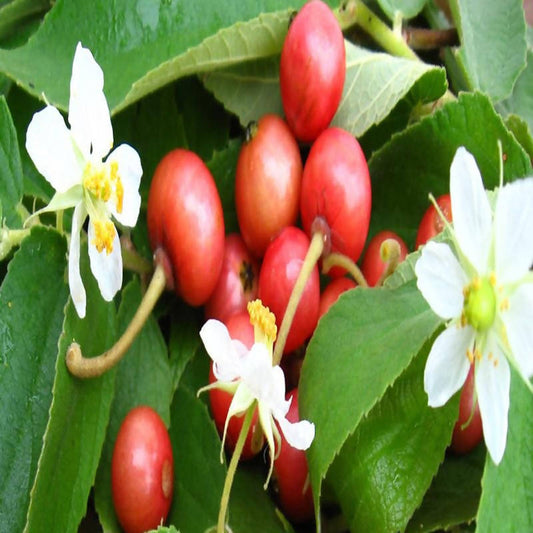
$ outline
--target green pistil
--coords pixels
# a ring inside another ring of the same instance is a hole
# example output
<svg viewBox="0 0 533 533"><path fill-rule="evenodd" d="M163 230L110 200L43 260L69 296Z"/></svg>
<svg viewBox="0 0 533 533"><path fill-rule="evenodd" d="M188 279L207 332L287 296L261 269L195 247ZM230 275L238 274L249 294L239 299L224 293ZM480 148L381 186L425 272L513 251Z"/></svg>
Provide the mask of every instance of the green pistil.
<svg viewBox="0 0 533 533"><path fill-rule="evenodd" d="M491 327L495 319L497 302L493 282L489 279L484 279L476 278L465 290L465 294L464 307L463 311L466 322L479 332L485 331Z"/></svg>

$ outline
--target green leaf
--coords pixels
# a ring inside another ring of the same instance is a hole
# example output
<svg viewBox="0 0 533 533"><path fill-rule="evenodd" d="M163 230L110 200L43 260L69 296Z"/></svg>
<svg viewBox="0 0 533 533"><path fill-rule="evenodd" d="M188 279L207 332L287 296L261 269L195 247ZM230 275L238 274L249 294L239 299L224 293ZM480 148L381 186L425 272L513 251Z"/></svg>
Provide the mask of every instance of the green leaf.
<svg viewBox="0 0 533 533"><path fill-rule="evenodd" d="M450 5L461 42L461 47L455 55L467 81L469 89L482 91L488 94L493 101L502 100L511 94L515 81L526 64L526 28L522 0L504 0L488 3L484 0L451 0Z"/></svg>
<svg viewBox="0 0 533 533"><path fill-rule="evenodd" d="M450 453L441 467L425 497L421 507L417 510L410 521L407 529L409 533L421 533L439 530L449 530L454 526L470 522L475 518L481 493L481 478L483 471L486 450L484 445L480 444L476 449L465 455L460 456Z"/></svg>
<svg viewBox="0 0 533 533"><path fill-rule="evenodd" d="M2 210L2 214L0 218L0 227L2 226L2 222L1 218L5 218L6 225L10 228L20 228L22 224L21 217L17 211L17 207L22 197L22 170L15 127L4 96L0 95L0 195Z"/></svg>
<svg viewBox="0 0 533 533"><path fill-rule="evenodd" d="M62 327L64 306L68 296L68 290L64 281L66 245L65 240L54 231L35 228L23 242L11 261L0 289L0 450L0 477L2 481L0 489L0 523L5 531L22 531L24 527L31 489L34 480L51 402L58 342Z"/></svg>
<svg viewBox="0 0 533 533"><path fill-rule="evenodd" d="M533 160L533 136L528 124L523 119L517 115L511 114L506 119L506 126L513 134L531 159Z"/></svg>
<svg viewBox="0 0 533 533"><path fill-rule="evenodd" d="M533 82L533 51L529 50L527 53L527 67L521 74L515 83L512 94L510 97L498 103L497 108L504 116L515 114L521 117L528 124L530 131L533 131L533 95L531 89Z"/></svg>
<svg viewBox="0 0 533 533"><path fill-rule="evenodd" d="M309 344L303 365L300 383L300 405L302 417L315 423L316 435L308 454L311 482L313 486L317 510L321 484L335 457L366 414L376 405L387 389L402 373L439 325L441 320L430 310L413 281L394 290L384 289L358 289L344 293L320 321Z"/></svg>
<svg viewBox="0 0 533 533"><path fill-rule="evenodd" d="M81 2L58 0L48 14L40 28L24 46L11 50L0 50L0 68L32 94L41 97L45 94L48 102L63 110L67 110L73 54L78 41L90 48L105 73L105 90L110 108L114 113L161 87L183 76L273 54L280 51L287 28L288 7L297 8L303 1L290 4L284 0L233 0L219 4L206 0L199 0L185 6L180 2L159 2L152 0L141 0L135 3L128 0Z"/></svg>
<svg viewBox="0 0 533 533"><path fill-rule="evenodd" d="M423 384L424 369L431 342L430 341L367 416L361 421L354 434L350 436L332 465L328 477L328 482L338 496L343 513L352 531L387 531L392 532L404 530L415 509L419 506L443 458L451 437L458 410L459 395L440 409L430 408ZM393 358L397 356L397 350L384 347L382 357Z"/></svg>
<svg viewBox="0 0 533 533"><path fill-rule="evenodd" d="M85 513L90 490L94 481L108 421L115 381L115 368L96 379L81 380L70 375L65 363L66 350L73 340L79 343L87 356L99 353L110 347L116 338L116 316L113 303L107 303L101 297L94 278L89 272L86 254L82 263L82 275L87 292L87 304L86 317L80 321L71 300L67 305L56 365L56 373L49 419L34 485L31 492L31 499L25 532L54 531L75 532Z"/></svg>
<svg viewBox="0 0 533 533"><path fill-rule="evenodd" d="M501 463L496 467L488 453L482 481L482 493L477 520L479 532L496 532L501 533L519 531L531 531L533 527L533 463L531 459L533 455L531 432L533 424L533 396L516 372L512 371L507 441L505 452Z"/></svg>
<svg viewBox="0 0 533 533"><path fill-rule="evenodd" d="M382 121L419 80L424 79L425 86L431 88L430 92L432 99L436 99L446 91L446 83L444 70L421 62L398 58L382 53L371 52L346 41L346 76L342 99L332 123L349 131L359 137L372 126ZM235 113L243 126L267 113L283 114L279 89L279 65L277 60L269 59L263 61L239 65L225 70L212 72L204 75L203 80L207 88L213 92L229 111Z"/></svg>
<svg viewBox="0 0 533 533"><path fill-rule="evenodd" d="M378 3L383 11L387 14L391 21L394 21L396 14L400 15L402 19L409 19L414 17L420 13L428 0L378 0Z"/></svg>
<svg viewBox="0 0 533 533"><path fill-rule="evenodd" d="M113 531L120 532L112 501L111 478L111 463L115 441L122 421L129 411L139 405L148 405L157 411L167 426L170 424L170 406L173 392L166 344L157 323L154 318L150 317L138 336L117 367L115 383L115 395L113 401L104 446L95 482L95 504L100 521L105 531ZM118 332L125 331L142 299L139 284L136 280L131 282L124 288L118 315Z"/></svg>
<svg viewBox="0 0 533 533"><path fill-rule="evenodd" d="M373 154L369 162L369 168L372 181L372 212L370 236L383 229L393 230L403 238L409 247L413 246L420 221L429 204L428 195L429 191L436 197L449 191L449 168L458 146L463 146L474 155L484 180L486 189L494 189L499 183L498 139L500 140L506 158L504 166L504 179L508 181L531 174L531 163L527 155L507 128L486 96L476 93L461 95L456 102L449 103L439 111L396 135L381 149Z"/></svg>
<svg viewBox="0 0 533 533"><path fill-rule="evenodd" d="M19 30L22 23L27 19L43 13L50 8L51 0L14 0L4 5L0 5L0 41L4 39Z"/></svg>

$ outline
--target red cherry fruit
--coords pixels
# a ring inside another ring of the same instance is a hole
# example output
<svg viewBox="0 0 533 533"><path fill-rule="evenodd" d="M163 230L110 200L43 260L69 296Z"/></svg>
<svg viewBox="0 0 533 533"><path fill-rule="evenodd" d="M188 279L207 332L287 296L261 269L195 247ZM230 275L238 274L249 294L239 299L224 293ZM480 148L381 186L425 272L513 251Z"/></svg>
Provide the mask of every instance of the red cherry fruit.
<svg viewBox="0 0 533 533"><path fill-rule="evenodd" d="M337 110L342 94L346 71L344 38L338 22L327 4L319 0L313 0L303 6L290 25L283 47L280 62L280 82L281 96L286 119L296 138L303 142L313 142L323 130L328 127Z"/></svg>
<svg viewBox="0 0 533 533"><path fill-rule="evenodd" d="M382 260L380 250L382 243L387 239L393 239L397 241L400 247L400 257L398 263L404 260L408 253L408 249L404 241L394 232L387 230L383 230L375 235L370 241L364 256L361 268L363 274L370 287L375 287L386 268L387 263Z"/></svg>
<svg viewBox="0 0 533 533"><path fill-rule="evenodd" d="M483 437L483 430L481 417L478 402L474 406L475 396L474 364L470 369L460 395L459 412L458 419L453 429L452 440L450 447L453 451L459 454L466 454L478 445L481 441ZM460 428L469 421L468 425L463 429Z"/></svg>
<svg viewBox="0 0 533 533"><path fill-rule="evenodd" d="M276 478L279 494L279 500L280 506L288 518L295 523L306 522L314 517L314 508L312 492L309 480L308 466L305 452L292 447L287 442L281 432L281 446L279 454L274 463L274 474ZM298 401L298 390L294 389L286 395L288 400L292 395L292 402L286 417L291 423L299 422Z"/></svg>
<svg viewBox="0 0 533 533"><path fill-rule="evenodd" d="M356 284L351 278L341 277L333 280L328 284L321 294L319 305L319 318L323 316L336 301L341 294L346 291L356 287Z"/></svg>
<svg viewBox="0 0 533 533"><path fill-rule="evenodd" d="M242 237L248 248L258 257L262 257L270 241L285 227L296 223L298 214L302 168L301 157L297 143L285 121L276 115L265 115L256 124L249 127L250 139L243 143L237 163L235 186L235 197L237 216Z"/></svg>
<svg viewBox="0 0 533 533"><path fill-rule="evenodd" d="M283 229L276 239L267 248L260 271L259 280L258 296L276 317L276 323L279 330L290 297L300 271L310 243L309 239L301 229L291 226ZM286 342L283 353L288 353L298 348L313 332L317 323L320 292L318 268L315 266L306 284L296 311Z"/></svg>
<svg viewBox="0 0 533 533"><path fill-rule="evenodd" d="M312 145L303 171L300 209L303 227L309 235L311 231L311 226L316 217L323 217L330 227L332 252L344 254L356 262L361 254L367 237L371 210L371 185L367 163L363 152L357 140L348 132L339 128L333 127L324 131ZM329 273L333 278L343 274L342 268L334 268Z"/></svg>
<svg viewBox="0 0 533 533"><path fill-rule="evenodd" d="M256 298L257 294L259 268L256 260L248 250L241 236L235 232L226 236L225 241L224 257L221 271L216 285L204 308L206 318L214 318L223 322L233 314L246 310L247 303Z"/></svg>
<svg viewBox="0 0 533 533"><path fill-rule="evenodd" d="M112 458L111 471L112 494L114 505L118 519L126 533L139 533L155 528L166 519L172 499L173 489L173 459L171 443L166 427L157 413L151 407L140 406L131 410L123 420L116 439Z"/></svg>
<svg viewBox="0 0 533 533"><path fill-rule="evenodd" d="M430 239L434 237L444 229L444 223L433 204L431 204L426 211L421 221L419 226L415 244L415 249L417 249L424 244ZM451 199L449 194L444 194L436 199L436 201L445 218L450 222L452 221Z"/></svg>
<svg viewBox="0 0 533 533"><path fill-rule="evenodd" d="M240 340L247 348L251 348L254 342L254 329L250 322L249 313L245 311L233 315L228 318L225 323L231 338ZM227 392L219 389L209 389L209 396L212 416L220 436L222 437L224 430L227 415L233 396ZM264 443L264 436L257 443L252 441L254 432L257 427L258 419L257 408L253 415L251 428L247 436L242 453L241 458L245 460L249 459L256 455L261 449ZM227 450L231 452L234 450L236 444L245 418L233 416L229 421L226 436L225 445ZM213 365L211 365L209 376L209 384L216 381L213 371Z"/></svg>
<svg viewBox="0 0 533 533"><path fill-rule="evenodd" d="M165 155L156 168L149 193L147 212L147 219L150 242L155 253L162 251L168 262L176 292L190 305L195 306L204 304L212 293L221 270L224 253L224 225L222 205L214 180L208 168L198 156L189 150L177 149Z"/></svg>

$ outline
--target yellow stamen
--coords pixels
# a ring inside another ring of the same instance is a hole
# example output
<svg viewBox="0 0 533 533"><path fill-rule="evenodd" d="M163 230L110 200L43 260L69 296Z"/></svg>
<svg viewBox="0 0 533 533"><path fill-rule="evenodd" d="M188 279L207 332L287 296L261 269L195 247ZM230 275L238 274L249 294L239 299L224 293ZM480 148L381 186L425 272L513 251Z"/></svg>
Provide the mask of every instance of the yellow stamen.
<svg viewBox="0 0 533 533"><path fill-rule="evenodd" d="M466 354L471 364L474 362L474 356L471 350L469 349L468 348Z"/></svg>
<svg viewBox="0 0 533 533"><path fill-rule="evenodd" d="M114 226L112 222L108 220L102 221L97 220L93 223L94 231L94 238L92 242L100 254L105 248L107 255L108 255L112 252L113 248L113 242L115 235L115 230Z"/></svg>
<svg viewBox="0 0 533 533"><path fill-rule="evenodd" d="M476 277L472 282L472 288L476 290L479 290L481 287L481 283L482 285L481 279L478 277Z"/></svg>
<svg viewBox="0 0 533 533"><path fill-rule="evenodd" d="M497 283L497 279L495 274L496 273L492 272L489 277L489 281L492 286L495 287L496 287Z"/></svg>
<svg viewBox="0 0 533 533"><path fill-rule="evenodd" d="M509 302L508 298L504 298L500 303L500 311L507 311L509 308Z"/></svg>
<svg viewBox="0 0 533 533"><path fill-rule="evenodd" d="M264 342L271 350L277 335L277 329L274 315L267 307L262 304L261 300L257 299L248 303L247 308L250 317L250 321L254 328L255 342Z"/></svg>
<svg viewBox="0 0 533 533"><path fill-rule="evenodd" d="M98 165L88 162L84 170L82 181L83 187L96 198L107 203L114 194L115 205L117 212L121 213L123 209L124 187L118 171L118 162L114 161Z"/></svg>

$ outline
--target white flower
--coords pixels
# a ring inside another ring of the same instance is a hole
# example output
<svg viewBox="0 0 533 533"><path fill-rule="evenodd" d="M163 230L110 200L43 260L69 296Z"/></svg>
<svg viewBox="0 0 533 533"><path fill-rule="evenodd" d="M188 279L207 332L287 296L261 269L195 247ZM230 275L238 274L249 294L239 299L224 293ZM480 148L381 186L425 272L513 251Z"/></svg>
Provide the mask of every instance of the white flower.
<svg viewBox="0 0 533 533"><path fill-rule="evenodd" d="M304 420L292 424L286 417L293 398L285 401L285 379L282 369L277 365L272 367L272 346L275 339L276 331L274 316L263 306L258 299L247 306L256 332L256 341L249 351L240 341L231 339L224 324L214 319L208 320L201 329L200 334L206 350L214 363L213 368L217 382L200 390L199 392L212 388L220 388L233 393L233 398L227 414L223 439L223 446L229 421L232 416L244 414L256 401L258 410L260 423L270 449L271 463L266 485L271 475L277 447L278 452L281 438L276 422L290 445L298 449L305 450L311 445L315 431L314 424Z"/></svg>
<svg viewBox="0 0 533 533"><path fill-rule="evenodd" d="M138 217L141 199L138 190L142 173L139 155L133 148L125 144L119 146L103 161L113 146L113 134L109 110L103 91L104 78L103 73L90 51L78 43L74 56L70 88L69 116L70 131L58 110L50 105L34 115L27 130L26 148L38 170L57 191L49 205L39 212L60 210L74 207L69 253L69 282L71 295L78 314L82 319L85 315L86 295L80 273L80 232L88 214L89 216L88 234L90 265L104 299L110 302L122 284L122 261L119 238L111 217L123 225L131 227L135 225Z"/></svg>
<svg viewBox="0 0 533 533"><path fill-rule="evenodd" d="M445 243L429 242L423 249L415 268L418 287L434 312L448 322L447 327L436 339L429 354L424 375L424 385L429 405L436 407L443 405L464 383L471 364L475 364L475 386L481 414L485 443L495 464L500 463L505 450L508 420L510 377L509 362L515 367L530 388L529 379L533 374L533 279L529 270L533 262L533 178L519 180L501 187L497 190L493 210L483 186L482 179L474 158L461 146L455 154L450 171L450 191L453 221L452 237L454 250Z"/></svg>

